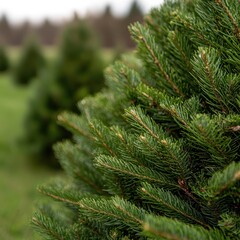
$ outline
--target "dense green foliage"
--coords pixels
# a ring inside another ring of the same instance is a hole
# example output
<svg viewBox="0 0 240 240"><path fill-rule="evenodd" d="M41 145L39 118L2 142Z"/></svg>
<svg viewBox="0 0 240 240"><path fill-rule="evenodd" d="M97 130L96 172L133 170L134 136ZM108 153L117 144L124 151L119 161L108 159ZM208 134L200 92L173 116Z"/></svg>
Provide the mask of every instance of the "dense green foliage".
<svg viewBox="0 0 240 240"><path fill-rule="evenodd" d="M60 143L55 146L56 154L69 177L69 182L58 182L39 188L40 192L62 203L69 211L59 214L49 208L43 208L33 217L33 223L49 239L158 239L181 240L185 239L204 240L212 240L239 239L240 219L239 213L240 199L240 166L239 157L240 139L239 135L240 127L240 80L239 67L240 37L239 0L184 0L169 1L165 2L161 8L152 10L145 25L136 24L131 27L131 33L138 46L138 59L135 63L131 61L118 62L106 72L108 89L94 97L84 99L79 105L82 116L65 112L59 116L59 121L75 134L73 140Z"/></svg>
<svg viewBox="0 0 240 240"><path fill-rule="evenodd" d="M39 72L43 67L45 63L45 61L44 57L42 53L42 50L39 44L33 38L29 39L27 39L20 56L18 60L14 69L14 80L17 84L22 85L30 84L28 83L35 78Z"/></svg>
<svg viewBox="0 0 240 240"><path fill-rule="evenodd" d="M58 163L53 156L52 149L52 145L58 141L69 136L69 133L63 128L58 126L56 122L57 116L63 109L69 109L72 111L77 111L76 102L89 94L93 94L103 87L103 60L101 59L95 36L89 27L85 23L77 21L66 28L63 37L57 62L51 68L46 70L41 74L35 94L31 102L28 115L26 118L26 124L27 130L26 137L26 141L32 154L43 163L49 165L56 166Z"/></svg>
<svg viewBox="0 0 240 240"><path fill-rule="evenodd" d="M0 72L4 72L8 70L9 68L9 60L7 55L3 47L1 45L0 48Z"/></svg>

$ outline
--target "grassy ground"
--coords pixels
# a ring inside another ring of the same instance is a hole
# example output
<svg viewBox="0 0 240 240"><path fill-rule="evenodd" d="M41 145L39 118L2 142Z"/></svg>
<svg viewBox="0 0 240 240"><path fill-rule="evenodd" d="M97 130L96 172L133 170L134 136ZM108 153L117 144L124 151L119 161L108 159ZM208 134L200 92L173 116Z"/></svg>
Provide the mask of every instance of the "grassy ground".
<svg viewBox="0 0 240 240"><path fill-rule="evenodd" d="M24 130L22 126L23 117L27 108L27 102L33 86L26 88L19 88L13 85L9 75L5 74L6 75L0 75L0 192L0 239L6 240L31 239L39 239L37 234L33 232L30 226L30 222L35 203L42 197L36 190L36 186L55 176L57 174L45 169L30 167L25 157L18 140Z"/></svg>

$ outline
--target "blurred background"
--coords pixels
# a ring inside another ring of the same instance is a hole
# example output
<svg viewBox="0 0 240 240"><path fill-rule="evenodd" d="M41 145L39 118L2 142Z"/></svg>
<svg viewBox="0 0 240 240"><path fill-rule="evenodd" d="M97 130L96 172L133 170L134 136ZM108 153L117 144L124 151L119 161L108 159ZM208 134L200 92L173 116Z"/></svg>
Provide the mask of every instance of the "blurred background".
<svg viewBox="0 0 240 240"><path fill-rule="evenodd" d="M162 0L142 0L136 1L124 0L118 1L114 0L58 1L0 0L0 239L6 240L31 239L40 239L39 235L32 230L30 224L32 214L36 205L41 201L46 201L36 190L38 184L42 184L52 178L57 177L64 178L61 168L53 156L52 145L57 142L70 137L69 133L57 125L57 116L61 111L68 110L81 114L77 108L77 102L86 96L95 94L105 87L104 82L104 70L106 66L119 59L121 54L128 52L131 56L131 51L135 46L128 31L129 24L143 21L143 16L153 7L157 7L161 4Z"/></svg>

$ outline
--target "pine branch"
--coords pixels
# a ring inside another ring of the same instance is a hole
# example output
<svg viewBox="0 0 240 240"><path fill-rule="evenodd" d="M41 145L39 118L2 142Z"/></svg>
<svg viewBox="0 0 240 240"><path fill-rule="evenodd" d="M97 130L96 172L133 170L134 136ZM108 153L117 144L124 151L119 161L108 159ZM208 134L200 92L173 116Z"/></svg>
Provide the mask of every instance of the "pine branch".
<svg viewBox="0 0 240 240"><path fill-rule="evenodd" d="M48 239L57 240L63 240L67 239L63 237L63 233L58 227L58 229L54 231L53 228L54 230L53 224L54 226L55 222L50 222L48 218L45 217L40 215L36 215L36 216L32 218L32 224L34 224L44 235L46 234L48 238Z"/></svg>
<svg viewBox="0 0 240 240"><path fill-rule="evenodd" d="M95 142L100 143L101 146L106 149L108 153L112 156L116 156L116 155L113 149L112 144L112 139L109 139L110 136L108 135L107 134L109 130L108 130L106 126L105 126L99 121L95 120L91 122L90 121L89 125L91 129L93 134L95 137Z"/></svg>
<svg viewBox="0 0 240 240"><path fill-rule="evenodd" d="M99 194L107 194L103 190L103 181L101 174L93 166L93 155L87 156L82 152L78 145L75 145L67 141L66 142L60 143L54 146L55 153L59 160L63 168L66 172L76 180L77 180L78 184L81 183L81 188L87 191Z"/></svg>
<svg viewBox="0 0 240 240"><path fill-rule="evenodd" d="M55 190L57 189L50 188L38 187L38 191L43 194L52 198L58 201L74 205L76 205L79 203L76 201L74 201L70 198L66 196L65 197L61 197L62 193L58 191ZM64 195L66 194L68 195L64 190Z"/></svg>
<svg viewBox="0 0 240 240"><path fill-rule="evenodd" d="M186 30L188 30L191 34L192 36L190 37L196 37L206 45L211 45L208 39L203 35L199 29L195 28L196 23L194 23L190 22L196 20L193 18L190 17L192 16L185 15L178 10L172 12L172 16L174 17L174 20L171 22L177 25L175 26L181 26Z"/></svg>
<svg viewBox="0 0 240 240"><path fill-rule="evenodd" d="M127 91L125 90L132 92L133 88L137 86L141 81L141 77L138 71L136 70L131 68L125 64L122 63L117 61L112 67L106 70L108 74L106 74L106 78L108 86L121 94L124 93L121 91Z"/></svg>
<svg viewBox="0 0 240 240"><path fill-rule="evenodd" d="M161 122L162 126L163 126L169 129L176 129L178 126L174 120L171 113L170 114L169 110L162 106L163 103L168 103L172 105L176 104L181 102L182 101L178 98L171 97L158 90L155 88L150 87L144 84L140 84L137 88L137 97L140 101L142 108L149 112L152 116L153 119L159 122Z"/></svg>
<svg viewBox="0 0 240 240"><path fill-rule="evenodd" d="M121 229L124 226L129 228L133 231L138 231L140 227L143 223L143 219L146 212L142 209L138 208L132 204L118 197L115 197L111 199L101 199L97 200L91 199L85 199L80 201L79 204L80 208L80 212L84 213L91 221L96 221L110 227L110 226L114 226Z"/></svg>
<svg viewBox="0 0 240 240"><path fill-rule="evenodd" d="M232 144L232 139L224 135L224 130L221 124L221 118L217 117L211 119L208 115L204 114L200 114L195 116L195 117L189 125L188 132L186 133L193 144L194 141L197 150L201 149L196 145L198 145L207 152L211 155L211 159L206 160L210 163L211 162L217 166L226 166L230 161L234 160L236 156L236 152L230 147Z"/></svg>
<svg viewBox="0 0 240 240"><path fill-rule="evenodd" d="M203 219L203 217L199 212L186 202L180 199L169 191L164 190L159 188L152 187L150 184L144 183L143 184L141 190L140 188L140 193L145 202L147 202L153 208L159 211L161 212L159 213L164 213L165 216L176 218L182 221L189 223L196 223L201 225L206 228L209 228L209 226Z"/></svg>
<svg viewBox="0 0 240 240"><path fill-rule="evenodd" d="M238 182L240 181L240 163L237 163L233 162L227 166L223 171L219 171L214 174L208 181L208 183L202 190L204 196L211 200L212 199L221 198L225 195L223 194L232 187ZM237 196L237 198L240 199L240 195Z"/></svg>
<svg viewBox="0 0 240 240"><path fill-rule="evenodd" d="M89 140L93 140L93 138L90 133L86 130L87 126L79 116L73 113L64 112L59 115L58 116L58 123L63 126L77 134L85 137L89 139Z"/></svg>
<svg viewBox="0 0 240 240"><path fill-rule="evenodd" d="M186 224L176 220L164 217L156 217L152 215L147 215L145 219L145 222L143 226L144 228L144 235L148 236L151 239L157 239L161 240L165 239L170 240L193 240L191 239L198 240L211 240L224 240L226 239L224 235L217 231L211 230L213 231L208 231L201 227L200 227L193 225Z"/></svg>
<svg viewBox="0 0 240 240"><path fill-rule="evenodd" d="M116 145L117 146L116 151L119 158L124 159L127 161L129 161L137 165L147 166L147 161L141 159L145 158L144 157L141 153L140 155L139 149L132 143L136 141L136 136L132 134L127 133L123 128L120 128L116 126L113 127L111 127L111 130L118 141Z"/></svg>
<svg viewBox="0 0 240 240"><path fill-rule="evenodd" d="M236 37L240 43L240 29L237 22L232 15L229 9L226 5L222 0L215 0L215 1L223 10L227 15L231 22L234 28L234 31L233 32Z"/></svg>
<svg viewBox="0 0 240 240"><path fill-rule="evenodd" d="M178 31L171 31L169 34L169 38L172 43L173 47L172 51L174 51L175 55L174 53L175 58L178 53L179 57L179 60L183 60L178 62L180 63L178 64L184 63L183 67L184 66L187 67L188 71L185 73L188 74L190 73L192 69L192 65L190 59L187 55L187 54L183 48L182 44L186 44L187 40L187 38L182 39L178 39L181 37L183 38L183 36L178 36L180 35ZM189 42L187 43L189 44ZM189 45L188 46L189 49Z"/></svg>
<svg viewBox="0 0 240 240"><path fill-rule="evenodd" d="M52 240L64 240L69 239L69 240L73 239L72 236L72 232L71 234L70 228L66 228L66 224L51 208L47 207L42 207L39 212L35 213L34 217L32 218L32 222L33 226L37 228L47 239Z"/></svg>
<svg viewBox="0 0 240 240"><path fill-rule="evenodd" d="M212 48L209 49L205 48L200 48L198 53L192 61L193 67L194 77L202 90L202 96L206 99L206 103L210 105L212 109L218 109L225 114L229 113L234 109L236 109L236 102L235 98L239 91L240 82L238 77L231 74L230 75L221 69L221 64L222 64L220 56L218 51Z"/></svg>
<svg viewBox="0 0 240 240"><path fill-rule="evenodd" d="M39 192L56 200L61 202L74 205L78 205L78 203L81 199L89 197L93 197L92 198L99 196L96 194L96 195L91 193L79 191L79 190L78 186L73 186L75 185L63 182L61 182L58 178L58 181L54 181L53 183L49 183L48 185L39 186L37 189Z"/></svg>
<svg viewBox="0 0 240 240"><path fill-rule="evenodd" d="M112 157L108 156L101 155L96 158L96 165L102 169L106 171L106 170L114 172L118 174L124 178L125 177L131 177L137 179L141 181L147 181L155 183L163 187L168 187L178 189L178 185L171 182L160 174L152 169L141 166L138 166L126 161Z"/></svg>
<svg viewBox="0 0 240 240"><path fill-rule="evenodd" d="M154 69L157 75L158 71L164 78L168 86L170 86L173 92L179 96L184 97L184 95L182 92L168 73L161 62L163 61L164 56L161 56L160 53L161 52L157 45L156 46L155 41L148 28L136 23L135 25L131 26L130 30L134 39L135 39L138 44L139 42L139 47L148 59L152 64L152 68L154 66L156 67ZM150 55L152 59L149 58L149 54ZM148 51L145 54L144 51ZM166 66L166 68L170 68L168 67ZM167 63L164 64L167 65Z"/></svg>

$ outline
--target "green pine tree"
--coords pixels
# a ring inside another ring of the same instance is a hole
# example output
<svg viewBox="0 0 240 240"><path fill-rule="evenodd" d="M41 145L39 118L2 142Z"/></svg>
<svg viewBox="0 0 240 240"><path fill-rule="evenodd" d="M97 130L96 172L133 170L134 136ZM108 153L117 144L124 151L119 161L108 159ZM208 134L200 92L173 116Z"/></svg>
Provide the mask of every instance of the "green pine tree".
<svg viewBox="0 0 240 240"><path fill-rule="evenodd" d="M0 72L4 72L8 70L9 68L9 60L5 51L4 47L2 46L0 46Z"/></svg>
<svg viewBox="0 0 240 240"><path fill-rule="evenodd" d="M36 39L33 37L29 37L26 41L20 54L20 58L18 60L14 69L14 80L17 84L22 85L26 85L30 83L38 74L43 67L45 63L45 60L43 55L42 50Z"/></svg>
<svg viewBox="0 0 240 240"><path fill-rule="evenodd" d="M25 142L27 143L29 151L35 160L43 164L55 167L59 166L53 155L52 146L56 142L69 137L71 135L63 128L58 126L56 122L58 114L65 109L69 109L72 111L77 111L77 101L100 90L103 86L103 68L104 64L100 54L95 35L86 24L77 20L68 26L63 34L62 40L59 51L59 56L57 62L52 66L41 74L35 94L31 102L25 123L26 127L26 133Z"/></svg>
<svg viewBox="0 0 240 240"><path fill-rule="evenodd" d="M107 70L108 89L95 97L84 99L79 105L82 115L63 113L58 118L61 123L75 134L74 140L55 145L56 155L70 178L66 183L58 181L49 185L40 187L39 191L64 205L69 211L57 213L48 206L40 209L33 219L33 223L49 239L124 239L213 240L240 239L240 164L239 160L240 136L240 79L239 68L240 36L239 19L240 5L238 0L168 0L158 9L152 10L144 25L136 24L130 27L131 33L138 45L138 60L119 62Z"/></svg>

